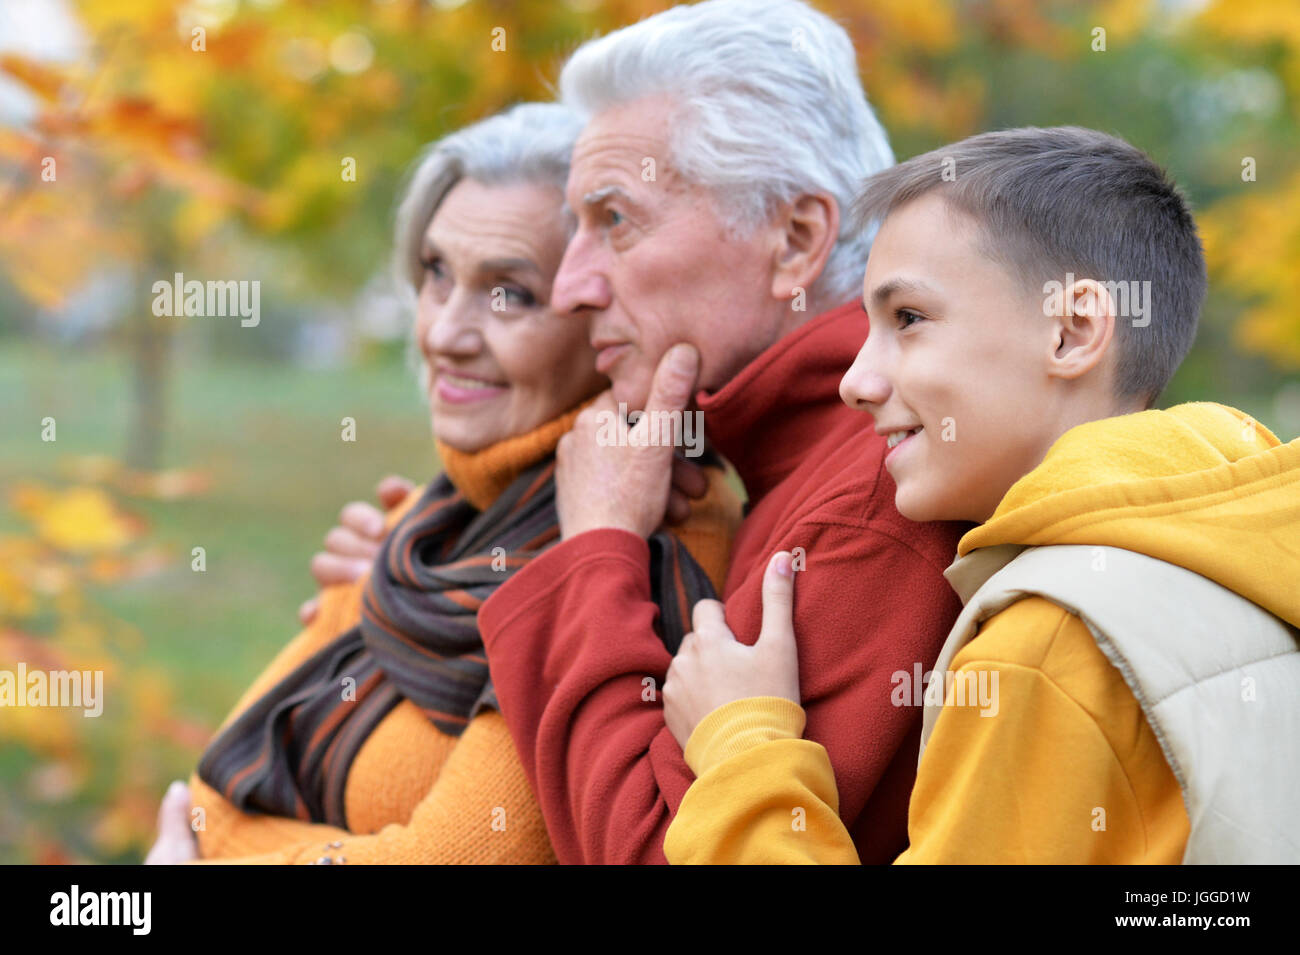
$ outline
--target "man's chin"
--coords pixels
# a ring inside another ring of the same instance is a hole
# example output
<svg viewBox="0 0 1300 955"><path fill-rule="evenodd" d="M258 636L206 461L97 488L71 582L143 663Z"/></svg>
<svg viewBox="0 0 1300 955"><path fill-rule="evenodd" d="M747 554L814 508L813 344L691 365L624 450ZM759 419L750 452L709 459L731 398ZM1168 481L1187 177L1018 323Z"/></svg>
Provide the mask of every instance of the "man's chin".
<svg viewBox="0 0 1300 955"><path fill-rule="evenodd" d="M644 410L649 396L649 383L640 380L632 381L614 380L611 385L611 393L615 402L626 406L629 411L636 410Z"/></svg>

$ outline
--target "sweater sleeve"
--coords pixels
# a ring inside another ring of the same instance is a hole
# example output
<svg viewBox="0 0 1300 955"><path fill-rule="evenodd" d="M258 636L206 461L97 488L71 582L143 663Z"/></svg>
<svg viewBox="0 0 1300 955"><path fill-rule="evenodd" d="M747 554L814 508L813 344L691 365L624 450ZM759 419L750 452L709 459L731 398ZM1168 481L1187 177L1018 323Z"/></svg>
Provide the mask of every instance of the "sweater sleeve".
<svg viewBox="0 0 1300 955"><path fill-rule="evenodd" d="M736 700L716 709L699 724L688 742L684 757L698 778L688 791L665 837L665 856L673 864L858 864L859 858L852 839L841 820L834 774L824 746L800 738L806 717L801 706L778 696Z"/></svg>
<svg viewBox="0 0 1300 955"><path fill-rule="evenodd" d="M658 611L650 592L648 543L637 535L615 530L596 530L557 545L508 580L480 609L479 620L499 699L523 765L543 812L560 863L663 863L662 833L692 778L663 719L659 692L671 659L653 628ZM740 521L740 503L721 471L712 470L707 497L693 506L689 520L673 530L717 587L726 577L732 537Z"/></svg>
<svg viewBox="0 0 1300 955"><path fill-rule="evenodd" d="M195 770L189 782L193 810L199 810L196 833L201 856L206 859L258 853L302 841L323 842L334 841L347 833L345 829L267 814L243 811L205 783ZM354 582L322 588L318 615L283 648L243 694L222 723L222 729L301 663L359 621L361 602L366 580L365 576ZM385 516L386 529L391 529L419 499L419 493L412 493Z"/></svg>
<svg viewBox="0 0 1300 955"><path fill-rule="evenodd" d="M656 608L650 597L647 542L624 531L605 529L582 534L557 546L509 580L482 608L480 618L502 708L546 817L561 863L664 862L664 834L694 778L665 723L657 691L672 660L652 629ZM809 561L796 589L795 632L819 635L800 642L800 676L806 699L809 737L825 745L840 783L840 808L846 820L863 821L854 832L859 854L871 861L889 861L905 846L907 793L914 776L918 714L890 704L890 673L915 661L930 660L952 615L947 586L939 572L903 544L861 528L809 521L795 524L781 546L804 546ZM761 582L766 560L747 569L726 600L725 614L738 640L752 646L761 628ZM907 600L885 595L884 579Z"/></svg>
<svg viewBox="0 0 1300 955"><path fill-rule="evenodd" d="M1042 601L1024 600L993 618L954 660L954 680L923 757L912 799L909 849L897 860L901 863L984 864L1105 864L1178 861L1182 852L1161 858L1150 844L1148 825L1138 795L1143 782L1130 776L1115 747L1123 744L1108 737L1102 721L1122 726L1121 735L1150 743L1137 763L1146 767L1154 756L1160 772L1167 772L1150 731L1120 673L1107 663L1085 625L1076 617ZM1063 662L1065 680L1091 670L1101 675L1083 693L1058 681L1052 668L1004 649L1025 643L1026 632L1039 635L1038 645ZM1170 803L1178 822L1183 820L1176 783L1170 783ZM964 704L956 697L956 688L977 688L963 692Z"/></svg>
<svg viewBox="0 0 1300 955"><path fill-rule="evenodd" d="M911 803L908 849L895 861L900 864L1105 864L1178 860L1180 842L1172 837L1152 847L1131 779L1088 707L1115 710L1128 703L1119 673L1110 674L1096 699L1078 701L1040 668L983 656L981 649L1000 658L999 643L1024 617L998 616L956 660L952 686L993 688L991 694L961 702L951 690L922 759ZM824 748L798 738L801 723L788 700L758 698L727 703L703 720L689 739L686 757L699 776L687 794L667 837L666 852L672 863L852 862L852 841L834 814L837 798L834 774ZM1079 664L1096 650L1095 643L1078 619L1056 611L1052 615L1061 622L1054 649ZM791 832L791 807L806 808L807 832Z"/></svg>
<svg viewBox="0 0 1300 955"><path fill-rule="evenodd" d="M303 831L298 842L256 855L203 861L228 864L310 864L329 859L331 864L542 864L554 862L542 815L518 759L504 719L495 711L485 711L472 721L456 745L428 795L416 806L407 824L391 824L368 836L329 831L324 825L316 832Z"/></svg>
<svg viewBox="0 0 1300 955"><path fill-rule="evenodd" d="M189 782L200 854L205 859L261 852L299 841L331 841L346 833L344 829L279 816L242 810L201 779L195 770ZM283 649L243 695L222 724L223 728L297 666L354 623L358 615L364 581L329 587L322 591L320 608L316 618Z"/></svg>

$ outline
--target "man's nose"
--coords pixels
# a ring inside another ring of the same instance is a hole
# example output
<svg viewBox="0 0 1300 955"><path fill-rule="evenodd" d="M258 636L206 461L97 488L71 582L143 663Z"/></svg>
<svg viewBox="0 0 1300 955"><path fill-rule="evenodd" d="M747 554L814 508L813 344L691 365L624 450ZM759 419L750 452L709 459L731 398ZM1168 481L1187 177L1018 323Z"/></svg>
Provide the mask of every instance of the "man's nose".
<svg viewBox="0 0 1300 955"><path fill-rule="evenodd" d="M612 303L612 290L600 267L600 251L598 243L590 233L580 229L573 237L567 246L553 285L551 305L556 312L562 314L572 314L584 309L604 310Z"/></svg>

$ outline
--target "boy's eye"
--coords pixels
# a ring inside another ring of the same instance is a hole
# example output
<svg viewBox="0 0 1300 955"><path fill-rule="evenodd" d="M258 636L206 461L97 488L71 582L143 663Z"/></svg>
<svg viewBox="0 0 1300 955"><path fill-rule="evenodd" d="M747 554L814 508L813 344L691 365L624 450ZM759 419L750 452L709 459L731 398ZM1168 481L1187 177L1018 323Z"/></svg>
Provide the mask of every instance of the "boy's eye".
<svg viewBox="0 0 1300 955"><path fill-rule="evenodd" d="M536 302L535 296L527 289L520 286L512 285L504 285L499 286L506 301L511 304L525 307L534 305Z"/></svg>
<svg viewBox="0 0 1300 955"><path fill-rule="evenodd" d="M924 316L907 309L898 309L895 313L899 330L905 329L915 322L924 320Z"/></svg>

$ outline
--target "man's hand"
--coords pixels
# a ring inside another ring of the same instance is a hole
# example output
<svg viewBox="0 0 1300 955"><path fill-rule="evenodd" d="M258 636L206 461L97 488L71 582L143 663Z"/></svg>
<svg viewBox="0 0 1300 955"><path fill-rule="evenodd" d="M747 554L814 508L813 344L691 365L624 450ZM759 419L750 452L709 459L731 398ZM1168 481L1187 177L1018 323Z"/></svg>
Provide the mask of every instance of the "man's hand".
<svg viewBox="0 0 1300 955"><path fill-rule="evenodd" d="M197 842L190 824L191 794L186 784L175 780L164 795L158 814L158 839L144 861L145 865L166 865L177 864L199 858Z"/></svg>
<svg viewBox="0 0 1300 955"><path fill-rule="evenodd" d="M355 501L346 505L340 512L340 524L329 531L325 538L326 551L315 554L310 565L312 575L322 588L330 585L351 583L360 578L371 566L385 535L385 514L367 502ZM404 478L390 475L379 482L376 493L384 511L391 510L402 502L414 488L413 483ZM320 599L318 594L304 602L299 609L299 619L304 626L309 625L318 612Z"/></svg>
<svg viewBox="0 0 1300 955"><path fill-rule="evenodd" d="M694 729L715 709L734 700L764 696L778 696L800 703L797 650L792 618L794 574L790 552L777 553L766 568L762 586L763 617L759 639L752 647L737 642L726 623L722 604L712 600L698 601L693 612L694 632L686 635L670 667L663 688L664 712L667 726L684 750Z"/></svg>
<svg viewBox="0 0 1300 955"><path fill-rule="evenodd" d="M606 391L579 415L572 430L561 439L557 449L557 509L564 540L592 529L617 527L648 538L667 519L681 521L690 513L686 498L703 496L708 483L700 467L675 456L670 419L658 413L685 412L693 393L699 365L698 353L691 345L679 344L666 351L655 372L645 412L631 428L621 419L611 393Z"/></svg>

